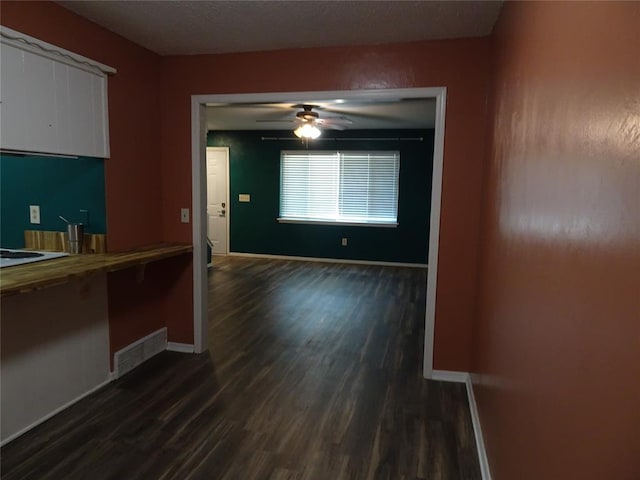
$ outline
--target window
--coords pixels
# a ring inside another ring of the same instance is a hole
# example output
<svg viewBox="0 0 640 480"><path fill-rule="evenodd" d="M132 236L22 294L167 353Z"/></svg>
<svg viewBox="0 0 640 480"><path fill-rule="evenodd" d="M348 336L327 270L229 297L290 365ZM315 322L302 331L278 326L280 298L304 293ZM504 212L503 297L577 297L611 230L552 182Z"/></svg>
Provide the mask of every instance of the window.
<svg viewBox="0 0 640 480"><path fill-rule="evenodd" d="M369 152L355 151L340 152L326 151L282 151L281 157L280 221L363 224L389 226L397 226L398 182L400 153L396 151L373 151Z"/></svg>

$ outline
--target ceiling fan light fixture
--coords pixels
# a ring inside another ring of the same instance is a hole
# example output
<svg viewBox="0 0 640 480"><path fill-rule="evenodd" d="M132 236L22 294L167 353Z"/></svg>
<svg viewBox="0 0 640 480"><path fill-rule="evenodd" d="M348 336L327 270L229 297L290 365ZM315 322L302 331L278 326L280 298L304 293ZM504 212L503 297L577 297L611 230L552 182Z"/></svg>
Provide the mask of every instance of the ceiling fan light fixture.
<svg viewBox="0 0 640 480"><path fill-rule="evenodd" d="M294 134L299 138L314 139L318 138L321 134L320 129L314 125L310 123L305 123L294 130Z"/></svg>

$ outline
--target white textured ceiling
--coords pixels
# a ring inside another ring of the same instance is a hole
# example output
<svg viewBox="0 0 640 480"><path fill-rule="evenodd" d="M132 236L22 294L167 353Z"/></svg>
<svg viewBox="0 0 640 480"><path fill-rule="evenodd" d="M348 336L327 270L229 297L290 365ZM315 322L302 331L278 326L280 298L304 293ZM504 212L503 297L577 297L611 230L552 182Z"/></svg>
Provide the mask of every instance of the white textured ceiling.
<svg viewBox="0 0 640 480"><path fill-rule="evenodd" d="M323 0L215 1L165 1L76 0L57 2L66 8L120 35L161 55L186 55L331 46L366 45L435 39L484 36L490 34L501 8L502 1L329 1Z"/></svg>
<svg viewBox="0 0 640 480"><path fill-rule="evenodd" d="M472 1L336 0L190 1L165 1L75 0L57 2L66 8L160 55L183 55L223 53L331 46L370 45L423 40L483 36L491 33L503 1ZM300 98L298 102L212 106L207 109L207 123L210 130L280 130L295 127L295 103L320 105L320 117L343 116L350 120L347 129L429 128L434 126L435 100L419 99L378 102L347 101L343 104L328 100L316 101L312 98ZM283 119L277 122L256 120Z"/></svg>

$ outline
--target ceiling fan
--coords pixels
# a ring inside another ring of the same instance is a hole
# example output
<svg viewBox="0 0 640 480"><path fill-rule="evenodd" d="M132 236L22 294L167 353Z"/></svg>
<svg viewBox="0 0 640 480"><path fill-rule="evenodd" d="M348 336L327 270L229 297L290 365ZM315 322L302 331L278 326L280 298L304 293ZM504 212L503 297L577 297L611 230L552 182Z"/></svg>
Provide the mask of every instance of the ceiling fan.
<svg viewBox="0 0 640 480"><path fill-rule="evenodd" d="M328 128L336 130L345 130L347 126L353 123L351 120L343 116L321 117L316 110L321 109L318 105L303 104L299 105L293 105L294 108L300 108L303 110L297 111L294 119L269 119L255 120L258 122L295 122L298 126L294 129L294 133L301 138L317 138L320 134L320 127L324 128Z"/></svg>

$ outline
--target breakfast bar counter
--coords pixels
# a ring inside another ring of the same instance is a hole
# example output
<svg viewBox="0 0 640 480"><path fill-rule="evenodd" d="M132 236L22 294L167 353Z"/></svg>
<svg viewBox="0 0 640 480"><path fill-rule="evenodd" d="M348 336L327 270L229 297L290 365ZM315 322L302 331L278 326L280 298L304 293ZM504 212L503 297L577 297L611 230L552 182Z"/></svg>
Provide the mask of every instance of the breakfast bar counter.
<svg viewBox="0 0 640 480"><path fill-rule="evenodd" d="M0 315L1 319L0 380L0 446L111 381L114 342L123 340L112 337L112 317L136 324L138 308L151 299L143 293L158 286L171 284L173 278L144 277L147 271L158 272L149 264L183 256L186 264L191 260L192 244L161 243L118 253L90 253L73 255L0 268ZM123 278L140 286L143 295L123 298L117 284ZM109 290L110 277L113 283L114 291Z"/></svg>
<svg viewBox="0 0 640 480"><path fill-rule="evenodd" d="M78 254L50 260L3 268L0 272L0 297L39 290L66 283L74 279L86 277L97 272L111 272L132 267L142 268L148 263L192 252L192 244L163 243L141 247L130 251L116 253L94 254Z"/></svg>

